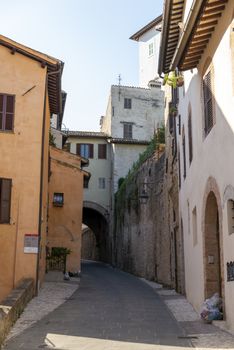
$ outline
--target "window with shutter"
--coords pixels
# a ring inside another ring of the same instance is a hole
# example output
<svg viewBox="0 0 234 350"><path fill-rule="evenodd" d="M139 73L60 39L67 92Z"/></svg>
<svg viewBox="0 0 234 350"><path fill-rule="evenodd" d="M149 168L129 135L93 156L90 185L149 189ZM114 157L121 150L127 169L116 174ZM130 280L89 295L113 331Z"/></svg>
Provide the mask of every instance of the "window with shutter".
<svg viewBox="0 0 234 350"><path fill-rule="evenodd" d="M204 127L205 135L207 135L210 131L212 128L214 124L213 110L212 95L212 89L211 85L212 79L211 74L211 70L209 70L209 72L204 76L203 81L203 90L204 110Z"/></svg>
<svg viewBox="0 0 234 350"><path fill-rule="evenodd" d="M124 123L123 126L123 137L127 139L132 139L132 124L128 123Z"/></svg>
<svg viewBox="0 0 234 350"><path fill-rule="evenodd" d="M77 155L78 155L85 158L93 158L93 144L77 144L76 147Z"/></svg>
<svg viewBox="0 0 234 350"><path fill-rule="evenodd" d="M14 110L15 101L15 97L14 95L0 94L0 130L3 131L11 131L13 130Z"/></svg>
<svg viewBox="0 0 234 350"><path fill-rule="evenodd" d="M11 194L12 180L10 179L6 179L0 178L0 224L9 223L10 223L10 217L11 199Z"/></svg>
<svg viewBox="0 0 234 350"><path fill-rule="evenodd" d="M186 150L185 137L184 128L183 126L182 133L182 141L183 157L183 169L184 171L183 176L185 180L186 177Z"/></svg>
<svg viewBox="0 0 234 350"><path fill-rule="evenodd" d="M105 178L99 178L99 189L105 189L106 185Z"/></svg>
<svg viewBox="0 0 234 350"><path fill-rule="evenodd" d="M131 109L132 107L132 100L129 98L124 98L124 108L127 109Z"/></svg>
<svg viewBox="0 0 234 350"><path fill-rule="evenodd" d="M98 158L101 159L106 159L106 144L98 144Z"/></svg>
<svg viewBox="0 0 234 350"><path fill-rule="evenodd" d="M178 175L179 179L178 177L179 183L179 188L181 188L181 167L180 156L180 152L178 152Z"/></svg>
<svg viewBox="0 0 234 350"><path fill-rule="evenodd" d="M192 123L191 112L189 113L188 122L188 131L189 147L189 160L190 164L192 162L193 154L193 148L192 131Z"/></svg>

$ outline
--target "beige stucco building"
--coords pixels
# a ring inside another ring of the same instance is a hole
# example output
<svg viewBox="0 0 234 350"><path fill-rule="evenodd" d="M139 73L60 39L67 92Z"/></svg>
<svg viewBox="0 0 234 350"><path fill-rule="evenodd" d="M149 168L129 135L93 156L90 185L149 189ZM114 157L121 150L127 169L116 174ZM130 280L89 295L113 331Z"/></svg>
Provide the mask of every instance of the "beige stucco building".
<svg viewBox="0 0 234 350"><path fill-rule="evenodd" d="M86 178L84 182L83 197L83 223L89 227L95 236L91 237L92 242L95 242L97 255L100 259L105 261L109 260L108 251L109 253L109 242L108 238L109 226L109 218L111 207L111 200L110 196L111 186L111 150L107 134L100 132L74 131L69 131L66 146L70 151L71 153L88 159L88 164L85 170L90 174L90 178ZM88 237L85 233L87 229L84 232L84 237ZM90 254L86 254L87 257Z"/></svg>
<svg viewBox="0 0 234 350"><path fill-rule="evenodd" d="M224 319L228 328L234 330L234 275L233 264L234 258L233 249L234 245L233 222L234 184L234 172L232 150L234 146L234 125L233 120L234 88L234 4L232 0L222 1L195 1L165 1L159 71L160 75L176 69L184 73L184 86L179 89L178 102L173 104L178 110L176 128L179 169L179 205L180 225L184 235L185 275L186 295L198 312L204 300L217 292L221 295L223 302Z"/></svg>
<svg viewBox="0 0 234 350"><path fill-rule="evenodd" d="M23 278L31 277L40 284L43 280L45 271L45 255L47 215L48 169L50 115L62 113L61 94L61 78L63 63L56 59L26 47L0 35L0 61L1 65L0 80L0 143L1 155L0 178L0 245L1 249L0 260L0 299L4 298Z"/></svg>
<svg viewBox="0 0 234 350"><path fill-rule="evenodd" d="M67 257L66 266L63 266L64 270L69 271L73 273L80 272L81 252L81 239L83 192L83 180L84 176L88 178L89 174L82 169L82 165L87 165L88 161L76 155L70 153L58 148L50 147L50 169L49 184L48 207L48 224L47 247L47 253L53 256L53 249L60 248L66 248L70 250L70 253ZM54 261L52 256L50 259L47 259L47 269L49 270ZM52 268L62 268L59 266L52 266Z"/></svg>

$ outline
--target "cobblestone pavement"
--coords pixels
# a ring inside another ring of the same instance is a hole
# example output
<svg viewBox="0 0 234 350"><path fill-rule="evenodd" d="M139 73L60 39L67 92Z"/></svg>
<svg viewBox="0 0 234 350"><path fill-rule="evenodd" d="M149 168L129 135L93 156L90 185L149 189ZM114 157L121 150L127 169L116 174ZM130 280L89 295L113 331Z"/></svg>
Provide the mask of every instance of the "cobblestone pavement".
<svg viewBox="0 0 234 350"><path fill-rule="evenodd" d="M234 349L234 336L210 324L205 324L200 320L198 315L184 297L171 290L164 289L158 284L144 280L149 286L133 276L100 264L89 263L85 266L79 290L77 279L70 282L57 281L46 282L38 297L33 299L13 328L7 343L5 350L33 350L42 348L60 350L126 350L188 350L191 346L199 350Z"/></svg>

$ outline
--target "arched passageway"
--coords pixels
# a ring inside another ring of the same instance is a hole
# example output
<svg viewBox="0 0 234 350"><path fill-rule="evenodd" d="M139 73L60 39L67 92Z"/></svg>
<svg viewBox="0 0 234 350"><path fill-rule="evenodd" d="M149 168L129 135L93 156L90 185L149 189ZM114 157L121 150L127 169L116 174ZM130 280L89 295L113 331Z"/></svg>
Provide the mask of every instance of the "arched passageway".
<svg viewBox="0 0 234 350"><path fill-rule="evenodd" d="M99 257L99 260L105 262L110 262L111 253L110 249L109 230L108 213L100 206L94 203L90 202L84 202L83 209L83 223L91 230L92 230L95 236L95 240L94 238L92 243L96 245L95 249L97 253L96 258ZM84 238L85 240L85 235Z"/></svg>

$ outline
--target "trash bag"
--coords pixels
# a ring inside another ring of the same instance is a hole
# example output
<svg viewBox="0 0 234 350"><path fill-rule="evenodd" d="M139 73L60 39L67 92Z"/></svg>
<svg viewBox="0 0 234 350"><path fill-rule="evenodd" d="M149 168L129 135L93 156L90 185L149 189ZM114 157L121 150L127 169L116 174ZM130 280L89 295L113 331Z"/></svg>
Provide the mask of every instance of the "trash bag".
<svg viewBox="0 0 234 350"><path fill-rule="evenodd" d="M220 298L218 293L216 293L210 298L205 300L202 306L201 314L200 314L202 319L206 321L210 322L214 320L219 320L223 319L222 306L222 299Z"/></svg>

